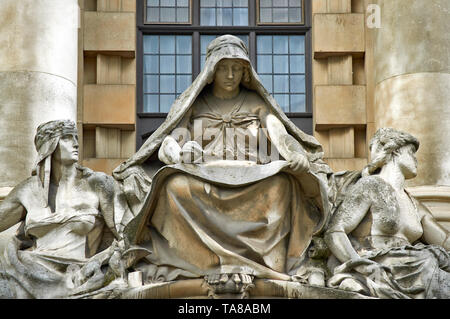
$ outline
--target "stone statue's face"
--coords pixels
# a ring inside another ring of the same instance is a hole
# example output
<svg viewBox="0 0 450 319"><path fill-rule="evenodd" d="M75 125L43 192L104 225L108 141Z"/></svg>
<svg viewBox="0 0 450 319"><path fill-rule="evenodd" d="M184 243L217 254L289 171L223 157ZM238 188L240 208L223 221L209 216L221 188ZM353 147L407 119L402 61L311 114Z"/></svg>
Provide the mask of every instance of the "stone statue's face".
<svg viewBox="0 0 450 319"><path fill-rule="evenodd" d="M405 179L410 179L416 177L417 173L417 165L418 165L414 147L412 144L404 146L398 150L399 154L397 158L397 161L400 168L402 172L405 177Z"/></svg>
<svg viewBox="0 0 450 319"><path fill-rule="evenodd" d="M222 59L218 64L216 68L215 76L214 81L215 85L220 89L226 92L231 92L237 89L239 86L244 72L242 64L236 59Z"/></svg>
<svg viewBox="0 0 450 319"><path fill-rule="evenodd" d="M78 136L75 134L68 134L61 137L58 146L55 151L54 155L54 159L60 162L65 165L72 164L78 161L78 155L79 157L78 150L79 145L78 142Z"/></svg>

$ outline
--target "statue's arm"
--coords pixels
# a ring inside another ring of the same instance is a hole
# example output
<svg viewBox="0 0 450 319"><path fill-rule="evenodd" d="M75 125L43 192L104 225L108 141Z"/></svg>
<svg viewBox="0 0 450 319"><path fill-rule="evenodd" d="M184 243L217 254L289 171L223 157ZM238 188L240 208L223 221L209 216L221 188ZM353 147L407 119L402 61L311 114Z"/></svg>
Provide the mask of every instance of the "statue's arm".
<svg viewBox="0 0 450 319"><path fill-rule="evenodd" d="M16 224L24 218L26 214L26 210L21 203L19 195L20 189L24 186L20 185L13 189L10 193L0 204L0 232L4 231Z"/></svg>
<svg viewBox="0 0 450 319"><path fill-rule="evenodd" d="M309 162L307 158L306 154L304 150L298 141L293 138L287 131L285 127L281 121L274 115L270 113L263 115L262 121L265 125L267 129L269 137L272 142L277 148L280 154L289 162L292 169L296 171L301 171L309 169Z"/></svg>
<svg viewBox="0 0 450 319"><path fill-rule="evenodd" d="M443 247L447 250L450 250L450 241L449 232L443 227L439 224L425 205L419 203L418 206L419 212L422 217L421 221L423 229L423 233L422 240L428 244L439 245Z"/></svg>
<svg viewBox="0 0 450 319"><path fill-rule="evenodd" d="M351 233L361 222L368 212L372 202L363 183L358 182L347 196L338 210L333 216L329 226L325 234L324 238L330 250L342 263L352 259L356 259L360 258L350 241L347 234Z"/></svg>
<svg viewBox="0 0 450 319"><path fill-rule="evenodd" d="M97 195L99 199L99 208L101 213L108 228L112 231L116 238L121 238L123 229L126 225L133 217L133 215L126 200L126 197L119 185L113 178L105 174L99 172L95 172L93 177L91 177L91 182L93 186L93 189L97 191Z"/></svg>

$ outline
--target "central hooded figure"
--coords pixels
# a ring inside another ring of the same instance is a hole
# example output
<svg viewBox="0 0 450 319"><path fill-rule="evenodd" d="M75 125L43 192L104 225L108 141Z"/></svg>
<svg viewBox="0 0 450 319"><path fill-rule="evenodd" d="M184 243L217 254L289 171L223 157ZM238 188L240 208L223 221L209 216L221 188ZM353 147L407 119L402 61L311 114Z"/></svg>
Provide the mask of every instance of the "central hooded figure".
<svg viewBox="0 0 450 319"><path fill-rule="evenodd" d="M249 60L247 48L239 38L228 34L214 39L208 46L205 67L193 83L174 103L165 121L147 140L138 152L114 171L114 177L122 183L135 216L125 229L125 235L131 242L147 248L153 252L137 268L143 271L147 282L199 277L210 275L237 273L250 275L260 278L287 280L300 273L312 237L322 231L328 219L330 209L327 194L327 175L332 171L322 160L323 153L320 144L311 136L304 133L290 121L264 87Z"/></svg>

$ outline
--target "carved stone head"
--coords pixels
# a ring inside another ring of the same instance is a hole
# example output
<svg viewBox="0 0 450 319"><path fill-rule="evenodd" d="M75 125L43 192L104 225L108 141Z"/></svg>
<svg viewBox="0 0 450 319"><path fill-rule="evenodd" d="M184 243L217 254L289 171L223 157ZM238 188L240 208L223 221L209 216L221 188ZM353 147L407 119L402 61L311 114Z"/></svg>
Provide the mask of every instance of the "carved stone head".
<svg viewBox="0 0 450 319"><path fill-rule="evenodd" d="M370 141L370 150L372 159L370 163L364 168L363 173L364 176L371 175L373 174L394 157L404 147L409 145L412 153L417 152L420 144L417 138L408 133L393 129L394 128L379 128Z"/></svg>

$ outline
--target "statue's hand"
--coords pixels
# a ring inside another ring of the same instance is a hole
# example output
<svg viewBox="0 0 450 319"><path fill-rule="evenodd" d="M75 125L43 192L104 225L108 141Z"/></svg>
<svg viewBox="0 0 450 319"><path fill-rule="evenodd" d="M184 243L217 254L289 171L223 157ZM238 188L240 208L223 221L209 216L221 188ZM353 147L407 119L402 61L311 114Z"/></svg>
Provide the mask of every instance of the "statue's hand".
<svg viewBox="0 0 450 319"><path fill-rule="evenodd" d="M203 150L201 146L195 141L187 141L189 142L185 143L180 152L180 158L182 163L198 163L202 161L203 154Z"/></svg>
<svg viewBox="0 0 450 319"><path fill-rule="evenodd" d="M300 173L309 170L310 166L308 159L304 154L297 152L291 152L289 158L287 159L289 164L289 167L296 172Z"/></svg>

